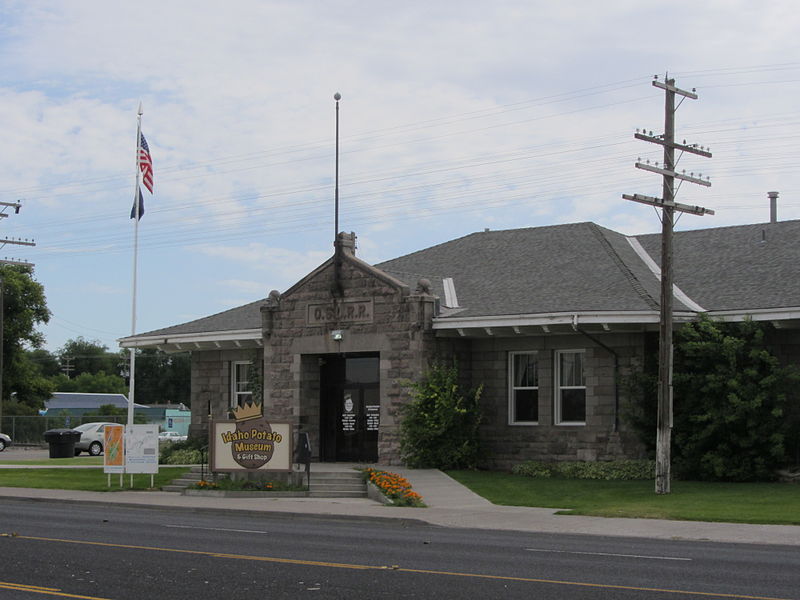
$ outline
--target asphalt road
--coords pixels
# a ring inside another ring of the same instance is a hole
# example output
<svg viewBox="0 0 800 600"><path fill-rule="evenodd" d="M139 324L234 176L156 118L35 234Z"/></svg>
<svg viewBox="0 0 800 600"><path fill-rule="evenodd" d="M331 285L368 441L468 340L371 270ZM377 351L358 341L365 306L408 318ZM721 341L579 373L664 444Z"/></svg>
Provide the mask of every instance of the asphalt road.
<svg viewBox="0 0 800 600"><path fill-rule="evenodd" d="M792 547L541 534L441 528L410 522L329 519L320 517L260 516L119 507L84 506L9 500L0 507L0 599L9 600L65 597L115 600L229 598L242 600L304 597L361 599L402 598L545 598L550 599L719 598L776 598L800 600L800 548Z"/></svg>

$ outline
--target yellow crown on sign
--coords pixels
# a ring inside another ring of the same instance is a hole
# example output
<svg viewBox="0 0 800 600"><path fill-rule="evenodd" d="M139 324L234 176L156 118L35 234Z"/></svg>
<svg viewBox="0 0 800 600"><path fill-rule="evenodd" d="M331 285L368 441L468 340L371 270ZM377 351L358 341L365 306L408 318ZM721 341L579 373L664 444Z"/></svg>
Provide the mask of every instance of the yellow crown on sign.
<svg viewBox="0 0 800 600"><path fill-rule="evenodd" d="M234 407L231 410L236 421L242 421L260 417L262 416L262 405L251 402L249 402L240 406Z"/></svg>

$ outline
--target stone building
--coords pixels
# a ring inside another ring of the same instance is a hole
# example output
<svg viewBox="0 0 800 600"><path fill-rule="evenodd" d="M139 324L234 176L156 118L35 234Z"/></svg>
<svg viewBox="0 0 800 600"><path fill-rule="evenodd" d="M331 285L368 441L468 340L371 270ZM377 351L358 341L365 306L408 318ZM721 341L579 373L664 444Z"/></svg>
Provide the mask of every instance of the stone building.
<svg viewBox="0 0 800 600"><path fill-rule="evenodd" d="M476 233L373 266L357 258L355 234L339 234L332 257L284 292L272 291L266 299L191 322L125 338L121 345L192 352L192 435L206 435L209 418L226 419L230 408L260 396L270 419L289 422L310 436L314 460L400 463L398 407L408 400L407 382L418 379L432 360L456 361L465 386L484 385L482 435L488 467L506 467L523 459L594 460L641 456L642 449L621 418L626 399L618 378L640 367L657 334L659 315L659 235L626 236L591 223ZM775 344L783 360L800 364L800 268L796 243L800 236L800 220L675 233L674 321L685 322L704 312L714 318L769 320L778 327Z"/></svg>

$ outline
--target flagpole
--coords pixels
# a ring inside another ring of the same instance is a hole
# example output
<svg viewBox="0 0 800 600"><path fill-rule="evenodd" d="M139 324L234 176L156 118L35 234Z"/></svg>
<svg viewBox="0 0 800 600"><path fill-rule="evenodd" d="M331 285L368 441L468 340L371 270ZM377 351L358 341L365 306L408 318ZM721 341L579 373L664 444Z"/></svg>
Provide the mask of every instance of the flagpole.
<svg viewBox="0 0 800 600"><path fill-rule="evenodd" d="M341 94L337 92L334 94L335 104L335 113L336 117L335 122L335 218L334 245L338 245L339 225L339 102L341 98Z"/></svg>
<svg viewBox="0 0 800 600"><path fill-rule="evenodd" d="M135 216L134 221L134 250L133 254L132 297L131 336L136 334L137 281L138 259L138 230L140 215L140 201L139 203L141 168L141 120L143 112L141 102L140 102L137 115L136 154L136 171L134 197ZM135 382L135 347L130 348L129 386L127 420L128 425L133 425Z"/></svg>

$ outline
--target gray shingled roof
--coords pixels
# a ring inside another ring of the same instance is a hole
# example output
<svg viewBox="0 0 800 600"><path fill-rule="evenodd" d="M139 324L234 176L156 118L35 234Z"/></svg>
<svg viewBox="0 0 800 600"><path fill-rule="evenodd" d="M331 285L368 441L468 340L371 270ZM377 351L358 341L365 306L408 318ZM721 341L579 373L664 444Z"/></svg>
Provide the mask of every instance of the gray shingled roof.
<svg viewBox="0 0 800 600"><path fill-rule="evenodd" d="M133 337L146 337L163 335L167 336L172 335L257 329L261 327L261 317L260 308L264 303L266 299L262 299L248 304L185 323L140 334Z"/></svg>
<svg viewBox="0 0 800 600"><path fill-rule="evenodd" d="M674 240L674 263L675 281L687 295L708 311L769 309L800 306L800 220L676 232ZM660 263L660 234L637 236L642 245L656 262Z"/></svg>
<svg viewBox="0 0 800 600"><path fill-rule="evenodd" d="M585 311L643 311L656 309L658 282L642 263L622 234L588 223L476 233L376 265L414 287L418 278L423 275L441 288L441 279L452 276L460 306L465 308L458 317Z"/></svg>
<svg viewBox="0 0 800 600"><path fill-rule="evenodd" d="M442 279L452 277L461 310L454 313L457 318L523 314L528 315L567 312L608 311L618 312L658 310L659 280L636 253L624 235L588 222L564 225L475 233L375 265L381 270L407 284L413 290L422 276L431 281L433 293L444 300ZM785 221L773 224L750 225L675 232L675 284L705 310L749 310L800 306L800 221ZM143 337L257 329L261 326L260 307L265 300L258 301L186 323L134 336ZM656 264L660 264L660 234L636 236ZM676 299L674 310L690 310Z"/></svg>

